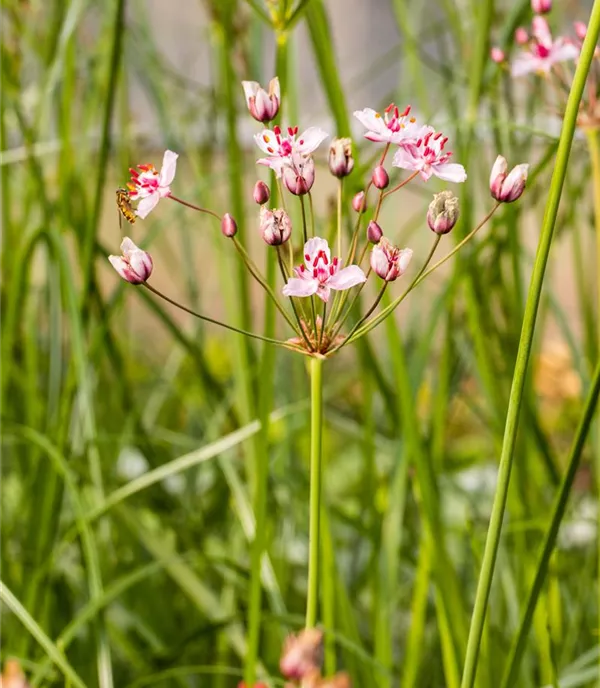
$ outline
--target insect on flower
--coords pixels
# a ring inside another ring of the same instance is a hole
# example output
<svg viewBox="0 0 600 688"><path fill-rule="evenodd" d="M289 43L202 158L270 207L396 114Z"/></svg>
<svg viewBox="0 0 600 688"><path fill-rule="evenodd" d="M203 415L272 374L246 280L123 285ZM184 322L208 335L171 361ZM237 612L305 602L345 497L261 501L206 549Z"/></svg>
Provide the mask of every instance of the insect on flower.
<svg viewBox="0 0 600 688"><path fill-rule="evenodd" d="M119 220L121 226L121 215L131 224L135 223L136 219L136 215L131 203L129 192L126 188L121 187L116 190L116 201L120 214Z"/></svg>

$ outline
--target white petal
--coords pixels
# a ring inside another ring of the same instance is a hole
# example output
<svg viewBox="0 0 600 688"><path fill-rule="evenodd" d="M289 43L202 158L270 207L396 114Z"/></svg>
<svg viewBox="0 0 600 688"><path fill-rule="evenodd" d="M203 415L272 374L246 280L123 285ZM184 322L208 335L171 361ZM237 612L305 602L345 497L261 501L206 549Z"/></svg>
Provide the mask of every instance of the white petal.
<svg viewBox="0 0 600 688"><path fill-rule="evenodd" d="M124 256L128 258L134 251L139 250L136 244L128 237L124 237L120 245L120 249Z"/></svg>
<svg viewBox="0 0 600 688"><path fill-rule="evenodd" d="M506 159L502 156L498 155L495 161L491 170L490 177L490 187L492 187L497 180L497 177L500 175L504 176L507 174L508 166Z"/></svg>
<svg viewBox="0 0 600 688"><path fill-rule="evenodd" d="M281 98L280 89L280 83L278 77L274 77L269 84L269 95L272 95L276 97L279 102Z"/></svg>
<svg viewBox="0 0 600 688"><path fill-rule="evenodd" d="M422 161L417 158L411 151L410 146L402 146L396 151L391 165L404 169L413 170L418 170L422 168Z"/></svg>
<svg viewBox="0 0 600 688"><path fill-rule="evenodd" d="M310 279L290 278L282 290L283 295L288 296L306 297L314 294L318 291L319 284L318 280Z"/></svg>
<svg viewBox="0 0 600 688"><path fill-rule="evenodd" d="M321 144L323 140L329 136L325 131L317 127L310 127L301 134L298 138L296 146L297 151L303 155L307 155L311 153Z"/></svg>
<svg viewBox="0 0 600 688"><path fill-rule="evenodd" d="M400 251L400 254L398 260L398 266L400 270L401 276L405 272L412 258L413 253L412 249L407 248Z"/></svg>
<svg viewBox="0 0 600 688"><path fill-rule="evenodd" d="M166 150L163 157L163 162L160 174L159 181L159 186L169 186L172 182L174 178L176 170L176 162L179 154L172 152L174 151Z"/></svg>
<svg viewBox="0 0 600 688"><path fill-rule="evenodd" d="M251 97L255 97L257 92L260 87L260 83L253 81L242 81L242 85L244 92L247 104L249 105L250 99Z"/></svg>
<svg viewBox="0 0 600 688"><path fill-rule="evenodd" d="M269 158L261 158L257 160L257 164L261 164L270 168L275 172L277 178L281 178L282 172L285 165L285 159L278 157L271 157Z"/></svg>
<svg viewBox="0 0 600 688"><path fill-rule="evenodd" d="M255 142L263 152L269 155L275 155L278 149L278 145L276 137L272 131L266 129L261 132L254 135Z"/></svg>
<svg viewBox="0 0 600 688"><path fill-rule="evenodd" d="M522 52L511 62L511 75L516 78L534 72L538 71L540 67L538 58L527 52Z"/></svg>
<svg viewBox="0 0 600 688"><path fill-rule="evenodd" d="M305 243L303 251L306 265L311 271L313 268L313 262L319 252L324 251L327 258L327 264L329 264L331 260L330 250L328 246L328 242L324 239L317 237L315 237L310 239ZM308 259L305 257L308 256Z"/></svg>
<svg viewBox="0 0 600 688"><path fill-rule="evenodd" d="M554 45L551 52L550 57L551 62L555 63L579 58L580 51L578 47L571 43L564 42L562 39L558 39Z"/></svg>
<svg viewBox="0 0 600 688"><path fill-rule="evenodd" d="M385 138L371 139L372 140L386 140L390 132L386 125L382 116L374 110L370 108L366 108L360 111L355 111L353 114L365 128L371 132L374 132L383 136Z"/></svg>
<svg viewBox="0 0 600 688"><path fill-rule="evenodd" d="M149 213L154 209L160 200L160 196L158 192L154 192L154 193L141 200L138 205L136 209L136 215L142 219L146 218Z"/></svg>
<svg viewBox="0 0 600 688"><path fill-rule="evenodd" d="M366 281L366 277L362 269L355 265L351 265L342 269L334 275L327 281L327 285L332 289L339 290L345 290L357 285Z"/></svg>
<svg viewBox="0 0 600 688"><path fill-rule="evenodd" d="M433 173L439 178L446 181L460 183L466 181L467 176L465 169L462 165L455 163L442 163L444 164L433 165L432 168Z"/></svg>

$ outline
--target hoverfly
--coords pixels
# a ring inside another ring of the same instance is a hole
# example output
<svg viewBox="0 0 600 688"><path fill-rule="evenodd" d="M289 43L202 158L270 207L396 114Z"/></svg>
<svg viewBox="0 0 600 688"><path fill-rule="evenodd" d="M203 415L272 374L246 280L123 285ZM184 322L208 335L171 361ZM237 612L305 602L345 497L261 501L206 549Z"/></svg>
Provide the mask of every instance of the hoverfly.
<svg viewBox="0 0 600 688"><path fill-rule="evenodd" d="M126 188L120 188L116 189L116 203L121 215L131 224L135 223L136 217L133 207L132 208L129 192Z"/></svg>

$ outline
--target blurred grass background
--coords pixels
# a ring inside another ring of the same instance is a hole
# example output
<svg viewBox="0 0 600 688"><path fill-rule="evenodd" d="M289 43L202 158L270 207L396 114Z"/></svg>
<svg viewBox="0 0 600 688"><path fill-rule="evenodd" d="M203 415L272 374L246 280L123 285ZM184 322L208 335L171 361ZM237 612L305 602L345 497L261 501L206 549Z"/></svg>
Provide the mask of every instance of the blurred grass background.
<svg viewBox="0 0 600 688"><path fill-rule="evenodd" d="M446 242L465 234L488 205L488 173L496 154L533 165L527 192L518 205L505 207L444 274L413 294L396 318L325 366L325 502L321 618L327 632L326 669L347 668L358 687L457 686L495 482L496 468L526 291L559 129L543 85L536 91L514 82L487 59L490 43L509 44L515 27L530 20L529 1L344 0L159 2L4 0L2 10L1 188L2 192L2 657L17 657L35 686L65 685L65 670L72 686L235 686L242 674L251 561L253 466L257 451L269 461L268 520L260 662L276 686L279 651L286 633L302 625L306 589L308 470L308 389L303 360L194 323L119 280L105 259L121 241L113 190L125 182L129 165L160 159L166 146L181 153L176 195L234 215L257 262L265 261L250 192L258 173L240 80L282 78L284 122L322 126L333 135L356 134L358 168L348 180L347 197L360 188L374 148L362 144L350 113L357 108L411 103L419 117L444 130L470 177L461 192L461 222ZM536 558L598 353L589 161L582 141L576 138L537 329L533 372L528 380L505 528L484 639L478 686L499 686L536 564ZM598 684L597 498L590 447L586 448L520 669L517 686L593 686ZM165 202L148 220L126 230L155 257L153 281L197 310L261 329L267 308L212 223ZM431 238L423 218L434 187L415 184L381 217L385 233L424 254ZM323 233L335 221L334 186L321 165L316 206ZM586 19L591 3L569 3L561 19ZM439 551L446 551L448 568L439 569ZM449 588L453 609L439 602Z"/></svg>

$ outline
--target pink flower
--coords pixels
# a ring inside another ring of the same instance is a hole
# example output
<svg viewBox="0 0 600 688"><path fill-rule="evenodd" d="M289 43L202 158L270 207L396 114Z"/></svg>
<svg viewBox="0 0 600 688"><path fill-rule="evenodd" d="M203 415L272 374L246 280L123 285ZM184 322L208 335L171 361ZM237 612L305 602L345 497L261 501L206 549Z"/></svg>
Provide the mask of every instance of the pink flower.
<svg viewBox="0 0 600 688"><path fill-rule="evenodd" d="M415 144L403 145L399 148L394 156L392 164L397 167L420 172L422 179L426 181L433 175L443 180L460 183L465 181L467 177L464 167L458 163L449 163L451 152L443 152L448 138L443 136L441 132L436 133L433 128L428 127L425 135L419 138Z"/></svg>
<svg viewBox="0 0 600 688"><path fill-rule="evenodd" d="M110 255L108 258L113 267L123 279L133 284L140 284L146 282L151 275L153 267L153 262L150 254L138 248L135 244L129 237L125 237L122 242L120 248L123 255L119 256Z"/></svg>
<svg viewBox="0 0 600 688"><path fill-rule="evenodd" d="M499 47L495 46L490 49L490 54L492 61L498 64L502 64L505 60L505 52Z"/></svg>
<svg viewBox="0 0 600 688"><path fill-rule="evenodd" d="M305 263L294 269L296 276L289 279L282 292L286 296L308 297L315 294L325 302L329 301L330 289L339 290L348 289L366 281L366 276L360 267L353 265L340 269L338 256L331 259L330 251L327 241L321 238L316 237L308 240L304 246L304 255Z"/></svg>
<svg viewBox="0 0 600 688"><path fill-rule="evenodd" d="M378 244L373 247L370 260L371 267L378 276L388 282L393 281L404 274L410 262L413 252L411 249L400 249L394 246L386 238L381 238Z"/></svg>
<svg viewBox="0 0 600 688"><path fill-rule="evenodd" d="M383 116L371 108L367 108L353 113L356 117L367 130L365 138L372 141L398 144L415 141L419 138L424 127L417 124L414 117L408 117L411 109L408 105L401 114L393 102L385 110Z"/></svg>
<svg viewBox="0 0 600 688"><path fill-rule="evenodd" d="M555 64L577 58L579 54L579 48L567 39L563 37L559 37L554 40L551 34L547 21L542 16L535 16L532 22L532 37L528 51L521 52L514 60L511 66L512 76L517 77L530 73L549 74Z"/></svg>
<svg viewBox="0 0 600 688"><path fill-rule="evenodd" d="M516 165L508 174L508 165L506 159L499 154L492 168L490 178L490 190L492 197L501 202L505 202L509 203L518 199L524 191L528 175L529 164L522 164Z"/></svg>
<svg viewBox="0 0 600 688"><path fill-rule="evenodd" d="M162 168L159 174L153 165L149 164L138 165L137 170L130 167L131 181L128 185L130 200L139 201L136 211L136 215L143 219L153 210L161 198L169 196L171 192L170 186L175 176L178 154L168 150L164 152Z"/></svg>
<svg viewBox="0 0 600 688"><path fill-rule="evenodd" d="M258 82L252 81L242 81L242 84L248 108L252 117L258 121L264 123L273 120L278 114L280 103L280 86L278 78L276 77L270 81L268 92L263 89Z"/></svg>
<svg viewBox="0 0 600 688"><path fill-rule="evenodd" d="M286 135L282 133L279 126L275 126L273 131L266 129L254 137L258 146L268 157L259 159L256 163L268 166L275 171L277 177L281 177L284 166L291 164L293 154L305 157L311 154L329 134L316 127L311 127L298 136L298 127L289 127Z"/></svg>
<svg viewBox="0 0 600 688"><path fill-rule="evenodd" d="M297 154L293 154L289 163L284 165L282 174L284 185L292 194L300 196L309 192L314 182L315 176L315 167L313 158L309 156L305 158Z"/></svg>
<svg viewBox="0 0 600 688"><path fill-rule="evenodd" d="M519 45L526 45L529 40L529 36L526 29L522 27L518 27L515 31L514 35L515 41Z"/></svg>

